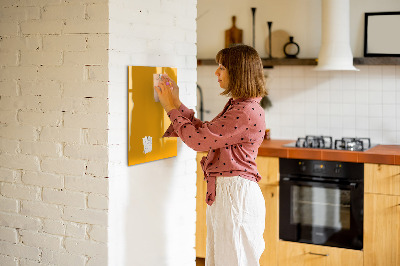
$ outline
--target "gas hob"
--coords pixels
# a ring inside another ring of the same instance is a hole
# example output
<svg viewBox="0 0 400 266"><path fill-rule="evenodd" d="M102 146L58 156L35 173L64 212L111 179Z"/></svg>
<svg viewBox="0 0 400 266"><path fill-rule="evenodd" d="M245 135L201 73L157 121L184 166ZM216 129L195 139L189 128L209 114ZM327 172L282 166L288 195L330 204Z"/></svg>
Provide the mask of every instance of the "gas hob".
<svg viewBox="0 0 400 266"><path fill-rule="evenodd" d="M282 146L289 147L305 148L328 149L338 150L359 151L365 151L371 148L376 145L371 145L370 138L346 137L340 138L342 139L337 139L333 140L332 136L320 136L308 135L304 137L299 137L296 142L290 143Z"/></svg>

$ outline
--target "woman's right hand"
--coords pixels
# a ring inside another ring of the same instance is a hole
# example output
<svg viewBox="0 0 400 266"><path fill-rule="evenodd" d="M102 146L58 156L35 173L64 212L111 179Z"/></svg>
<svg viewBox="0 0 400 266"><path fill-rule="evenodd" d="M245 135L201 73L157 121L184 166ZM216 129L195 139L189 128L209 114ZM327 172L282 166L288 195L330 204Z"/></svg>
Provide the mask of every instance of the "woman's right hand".
<svg viewBox="0 0 400 266"><path fill-rule="evenodd" d="M180 99L179 98L179 88L175 82L175 81L170 78L167 74L163 74L162 77L162 79L164 82L168 82L173 85L172 96L174 104L177 109L180 107L181 103Z"/></svg>

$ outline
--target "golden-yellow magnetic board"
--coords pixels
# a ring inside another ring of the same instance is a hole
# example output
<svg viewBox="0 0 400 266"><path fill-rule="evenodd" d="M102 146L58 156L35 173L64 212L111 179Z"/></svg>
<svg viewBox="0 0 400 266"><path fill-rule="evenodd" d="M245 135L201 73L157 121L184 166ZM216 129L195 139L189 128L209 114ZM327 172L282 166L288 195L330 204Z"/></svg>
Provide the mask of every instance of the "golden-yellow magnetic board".
<svg viewBox="0 0 400 266"><path fill-rule="evenodd" d="M177 68L160 67L128 66L128 71L128 155L128 165L134 165L166 158L172 157L177 155L177 138L163 138L162 136L170 124L167 114L159 102L155 102L154 97L153 74L166 74L177 83Z"/></svg>

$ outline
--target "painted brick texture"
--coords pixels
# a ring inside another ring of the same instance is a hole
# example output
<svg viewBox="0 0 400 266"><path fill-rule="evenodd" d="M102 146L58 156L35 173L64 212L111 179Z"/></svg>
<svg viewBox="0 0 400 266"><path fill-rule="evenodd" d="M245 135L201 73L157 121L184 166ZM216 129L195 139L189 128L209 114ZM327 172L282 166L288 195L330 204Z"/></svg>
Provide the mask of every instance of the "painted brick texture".
<svg viewBox="0 0 400 266"><path fill-rule="evenodd" d="M196 98L197 64L196 28L197 0L151 0L147 1L135 0L128 1L109 0L109 25L110 41L109 64L109 130L108 134L110 190L109 207L109 265L147 265L151 266L168 265L195 265L195 242L196 174L195 153L178 139L178 156L171 158L127 167L127 121L127 76L128 66L157 66L176 67L178 71L178 83L182 102L191 109L197 104ZM90 197L89 206L97 207L97 202L102 202L102 198ZM99 237L96 230L92 230L89 235Z"/></svg>
<svg viewBox="0 0 400 266"><path fill-rule="evenodd" d="M108 189L108 142L107 138L108 88L108 1L20 0L0 0L0 191L0 265L107 265Z"/></svg>

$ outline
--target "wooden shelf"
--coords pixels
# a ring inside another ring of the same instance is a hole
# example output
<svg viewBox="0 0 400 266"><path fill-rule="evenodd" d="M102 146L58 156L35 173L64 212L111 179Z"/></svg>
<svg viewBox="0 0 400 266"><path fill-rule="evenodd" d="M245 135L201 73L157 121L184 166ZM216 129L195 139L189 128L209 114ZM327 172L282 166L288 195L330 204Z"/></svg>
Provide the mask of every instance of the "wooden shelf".
<svg viewBox="0 0 400 266"><path fill-rule="evenodd" d="M317 65L317 58L300 58L296 59L290 58L276 58L270 59L266 58L262 58L264 68L271 68L274 66L290 65L294 66L299 65ZM353 58L354 65L400 65L400 57L363 57L361 58ZM206 65L216 65L215 59L197 59L197 66Z"/></svg>
<svg viewBox="0 0 400 266"><path fill-rule="evenodd" d="M354 58L353 62L354 62L355 65L400 65L400 57L363 57L361 58Z"/></svg>

